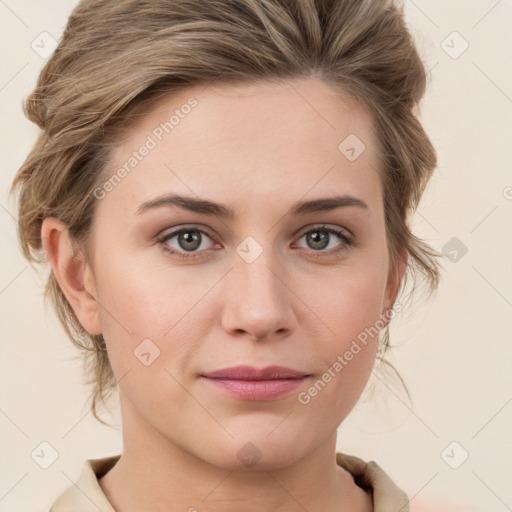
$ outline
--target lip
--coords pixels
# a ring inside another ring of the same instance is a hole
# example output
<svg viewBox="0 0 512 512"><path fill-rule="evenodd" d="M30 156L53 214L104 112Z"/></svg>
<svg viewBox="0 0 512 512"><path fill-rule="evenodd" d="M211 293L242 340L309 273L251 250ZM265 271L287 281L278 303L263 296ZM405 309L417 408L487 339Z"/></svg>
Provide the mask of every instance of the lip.
<svg viewBox="0 0 512 512"><path fill-rule="evenodd" d="M243 380L251 381L256 380L296 379L308 375L304 372L282 366L270 366L260 369L246 365L241 365L233 367L226 368L202 374L203 377L220 379Z"/></svg>
<svg viewBox="0 0 512 512"><path fill-rule="evenodd" d="M226 393L239 399L257 401L275 400L289 394L301 385L310 375L298 370L281 366L271 366L260 369L249 366L244 365L222 369L202 374L201 377L207 382L216 388Z"/></svg>

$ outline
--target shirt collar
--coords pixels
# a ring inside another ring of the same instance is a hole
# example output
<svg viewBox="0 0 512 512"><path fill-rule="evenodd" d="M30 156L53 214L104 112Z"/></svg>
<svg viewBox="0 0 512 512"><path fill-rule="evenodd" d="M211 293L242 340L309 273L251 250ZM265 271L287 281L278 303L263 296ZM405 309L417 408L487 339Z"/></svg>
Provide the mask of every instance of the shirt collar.
<svg viewBox="0 0 512 512"><path fill-rule="evenodd" d="M64 492L54 503L49 512L116 512L101 489L98 480L116 464L121 455L114 455L97 459L89 459L84 462L79 478L73 485L67 488ZM391 479L375 461L366 462L358 457L337 452L336 457L337 464L347 470L353 476L355 483L364 489L372 493L374 505L374 512L409 512L409 501L407 496Z"/></svg>

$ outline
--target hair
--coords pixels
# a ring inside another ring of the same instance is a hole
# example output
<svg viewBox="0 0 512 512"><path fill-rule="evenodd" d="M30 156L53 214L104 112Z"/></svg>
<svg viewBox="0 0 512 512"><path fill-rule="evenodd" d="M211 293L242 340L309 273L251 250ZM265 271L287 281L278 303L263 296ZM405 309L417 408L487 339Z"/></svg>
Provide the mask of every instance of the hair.
<svg viewBox="0 0 512 512"><path fill-rule="evenodd" d="M436 165L436 152L416 115L426 87L426 71L405 22L403 4L389 0L82 0L73 10L57 48L41 70L36 87L24 102L24 114L41 129L38 139L14 179L11 191L19 190L18 236L23 255L31 263L45 263L41 237L42 220L54 216L66 224L73 242L87 254L97 197L92 192L105 181L105 167L112 148L129 121L147 112L148 106L164 93L203 83L246 83L316 77L360 102L372 114L380 145L381 173L387 239L391 265L397 265L402 247L407 253L407 269L399 288L402 293L410 276L415 284L422 275L430 295L439 283L439 253L411 232L406 221L415 210ZM117 385L107 354L104 336L90 334L82 327L51 271L43 295L50 299L67 334L82 355L86 374L92 377L91 409L95 418L106 424L97 414L97 407ZM386 326L377 358L392 367L383 357L389 346L389 332Z"/></svg>

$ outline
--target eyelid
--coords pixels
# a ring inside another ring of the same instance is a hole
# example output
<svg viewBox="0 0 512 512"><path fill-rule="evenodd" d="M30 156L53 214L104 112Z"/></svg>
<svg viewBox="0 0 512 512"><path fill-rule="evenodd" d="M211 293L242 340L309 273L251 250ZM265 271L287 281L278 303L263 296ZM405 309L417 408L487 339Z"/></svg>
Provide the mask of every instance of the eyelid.
<svg viewBox="0 0 512 512"><path fill-rule="evenodd" d="M318 229L322 229L331 230L331 229L342 232L342 233L347 235L347 238L354 238L353 233L348 229L344 227L333 224L323 223L318 223L307 226L306 228L302 228L293 235L302 237L305 234L313 230Z"/></svg>
<svg viewBox="0 0 512 512"><path fill-rule="evenodd" d="M160 231L154 238L157 241L167 237L175 235L182 231L188 230L195 230L205 234L213 239L217 238L215 234L208 228L200 224L182 224L172 227L167 227Z"/></svg>

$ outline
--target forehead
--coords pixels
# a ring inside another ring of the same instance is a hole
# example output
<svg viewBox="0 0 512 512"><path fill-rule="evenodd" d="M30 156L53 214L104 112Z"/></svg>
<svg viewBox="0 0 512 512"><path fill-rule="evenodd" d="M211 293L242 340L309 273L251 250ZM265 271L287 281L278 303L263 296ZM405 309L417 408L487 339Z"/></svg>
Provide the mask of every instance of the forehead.
<svg viewBox="0 0 512 512"><path fill-rule="evenodd" d="M228 201L243 197L243 206L248 207L251 201L272 201L278 197L283 201L293 202L310 192L321 194L366 194L367 203L380 191L378 173L379 163L377 141L371 115L351 97L318 79L305 79L278 83L222 84L196 86L170 93L153 105L150 111L128 130L122 142L113 152L106 170L106 178L117 173L123 175L101 203L122 203L128 212L135 213L140 203L167 192L173 192Z"/></svg>

